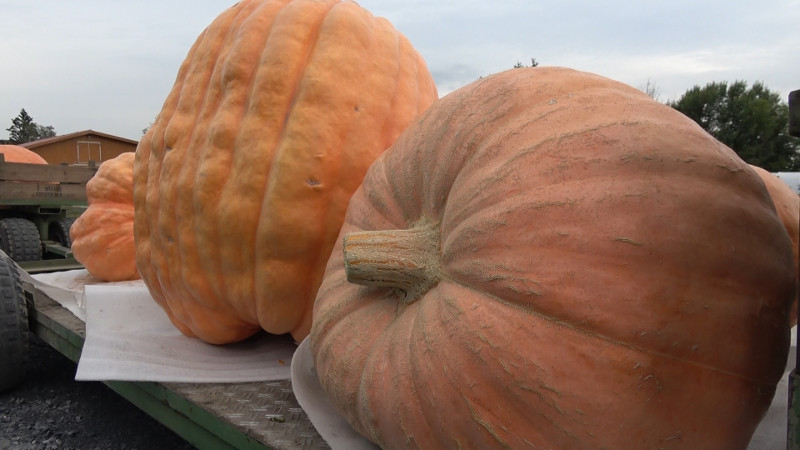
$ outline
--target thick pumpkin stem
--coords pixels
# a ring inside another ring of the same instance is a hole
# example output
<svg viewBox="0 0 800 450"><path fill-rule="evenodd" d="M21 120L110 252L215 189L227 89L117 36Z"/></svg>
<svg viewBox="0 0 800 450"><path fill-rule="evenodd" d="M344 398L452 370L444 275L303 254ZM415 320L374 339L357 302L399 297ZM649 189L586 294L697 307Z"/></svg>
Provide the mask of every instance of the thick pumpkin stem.
<svg viewBox="0 0 800 450"><path fill-rule="evenodd" d="M441 276L440 265L440 234L438 226L423 217L408 229L402 230L381 230L350 233L344 236L344 261L347 281L361 285L396 289L403 292L404 303L411 303L437 284Z"/></svg>

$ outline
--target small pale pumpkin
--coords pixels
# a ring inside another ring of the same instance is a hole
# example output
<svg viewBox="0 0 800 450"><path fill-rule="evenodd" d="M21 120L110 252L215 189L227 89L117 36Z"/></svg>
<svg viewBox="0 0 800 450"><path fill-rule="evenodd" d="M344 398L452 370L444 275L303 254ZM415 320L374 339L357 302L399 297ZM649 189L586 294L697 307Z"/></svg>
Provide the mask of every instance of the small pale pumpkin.
<svg viewBox="0 0 800 450"><path fill-rule="evenodd" d="M598 76L564 68L518 68L476 81L438 101L373 164L350 202L338 244L332 253L315 305L310 347L322 388L345 418L366 437L386 448L518 448L623 449L664 448L743 449L769 405L784 368L789 346L789 310L795 288L791 244L760 177L732 152L683 115L632 87Z"/></svg>
<svg viewBox="0 0 800 450"><path fill-rule="evenodd" d="M153 297L183 333L217 345L243 339L262 329L275 334L289 333L300 341L309 333L314 297L349 200L372 161L393 142L406 125L437 98L434 82L421 56L387 20L374 17L354 2L334 0L244 0L222 13L198 38L181 67L174 86L154 124L138 144L134 175L135 229L138 267Z"/></svg>
<svg viewBox="0 0 800 450"><path fill-rule="evenodd" d="M133 226L133 191L132 193L134 152L126 152L101 164L96 173L87 183L87 193L88 207L76 220L70 228L73 255L94 276L105 281L118 281L138 279L139 275L136 266Z"/></svg>

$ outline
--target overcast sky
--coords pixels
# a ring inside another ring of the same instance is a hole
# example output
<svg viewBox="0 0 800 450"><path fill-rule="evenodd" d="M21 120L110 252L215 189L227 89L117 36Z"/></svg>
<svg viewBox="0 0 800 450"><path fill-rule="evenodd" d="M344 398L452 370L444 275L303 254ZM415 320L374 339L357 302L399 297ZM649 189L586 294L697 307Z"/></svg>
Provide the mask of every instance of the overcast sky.
<svg viewBox="0 0 800 450"><path fill-rule="evenodd" d="M542 65L563 66L597 73L643 89L649 81L659 89L661 101L677 99L686 89L714 81L760 81L785 99L791 90L800 89L800 0L668 0L593 1L583 0L361 0L359 4L377 16L387 17L425 57L442 96L487 74L509 69L517 62L529 65L532 57ZM59 135L89 129L137 140L159 112L185 56L200 32L234 1L200 0L119 1L115 0L0 0L0 139L7 139L12 120L24 107L38 125L53 126Z"/></svg>

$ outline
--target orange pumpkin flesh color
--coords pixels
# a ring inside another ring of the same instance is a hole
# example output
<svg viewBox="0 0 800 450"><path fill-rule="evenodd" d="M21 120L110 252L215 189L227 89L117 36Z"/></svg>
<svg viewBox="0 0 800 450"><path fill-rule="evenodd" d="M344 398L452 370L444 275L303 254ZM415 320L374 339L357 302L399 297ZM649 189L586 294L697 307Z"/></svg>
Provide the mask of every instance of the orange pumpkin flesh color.
<svg viewBox="0 0 800 450"><path fill-rule="evenodd" d="M789 310L795 287L790 240L758 175L733 153L680 113L621 83L566 68L515 69L476 81L438 101L373 164L351 201L316 300L310 345L319 380L334 405L360 433L385 448L642 448L743 449L769 405L786 363L789 345Z"/></svg>
<svg viewBox="0 0 800 450"><path fill-rule="evenodd" d="M48 164L46 160L36 153L24 147L16 145L7 144L5 145L0 145L0 154L3 154L6 162L22 163L37 164Z"/></svg>
<svg viewBox="0 0 800 450"><path fill-rule="evenodd" d="M422 58L388 21L373 16L354 2L333 0L297 0L245 1L226 10L201 34L181 66L175 84L154 124L137 146L134 178L135 229L138 267L152 295L184 334L217 344L239 341L262 329L275 334L289 333L300 342L309 332L315 294L342 222L348 199L375 158L393 142L403 129L438 97L434 83Z"/></svg>
<svg viewBox="0 0 800 450"><path fill-rule="evenodd" d="M103 162L87 185L86 189L89 206L75 221L69 231L72 242L71 250L76 259L81 262L90 274L104 281L118 281L138 279L139 275L136 265L133 226L134 213L132 192L134 152L126 152L112 159Z"/></svg>
<svg viewBox="0 0 800 450"><path fill-rule="evenodd" d="M762 179L772 199L781 220L792 242L792 247L794 255L795 267L795 274L797 275L798 293L794 301L791 313L792 325L797 324L798 304L798 299L800 299L800 195L796 193L783 181L775 175L762 168L755 166L751 166Z"/></svg>

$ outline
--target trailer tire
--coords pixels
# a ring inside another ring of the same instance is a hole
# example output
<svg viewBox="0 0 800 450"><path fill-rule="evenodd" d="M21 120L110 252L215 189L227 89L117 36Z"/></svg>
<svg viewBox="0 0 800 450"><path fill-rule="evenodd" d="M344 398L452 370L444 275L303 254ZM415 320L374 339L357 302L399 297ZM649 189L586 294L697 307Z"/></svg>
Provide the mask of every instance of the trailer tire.
<svg viewBox="0 0 800 450"><path fill-rule="evenodd" d="M50 225L49 231L50 239L57 242L64 247L70 248L72 243L70 235L70 229L75 220L74 218L64 217L52 222Z"/></svg>
<svg viewBox="0 0 800 450"><path fill-rule="evenodd" d="M21 282L16 267L11 259L0 250L0 362L0 393L9 390L19 385L23 381L27 371L29 338L29 328L27 308Z"/></svg>
<svg viewBox="0 0 800 450"><path fill-rule="evenodd" d="M37 261L42 260L42 246L40 236L37 227L32 221L22 218L4 218L0 220L0 249L9 257L16 262Z"/></svg>

